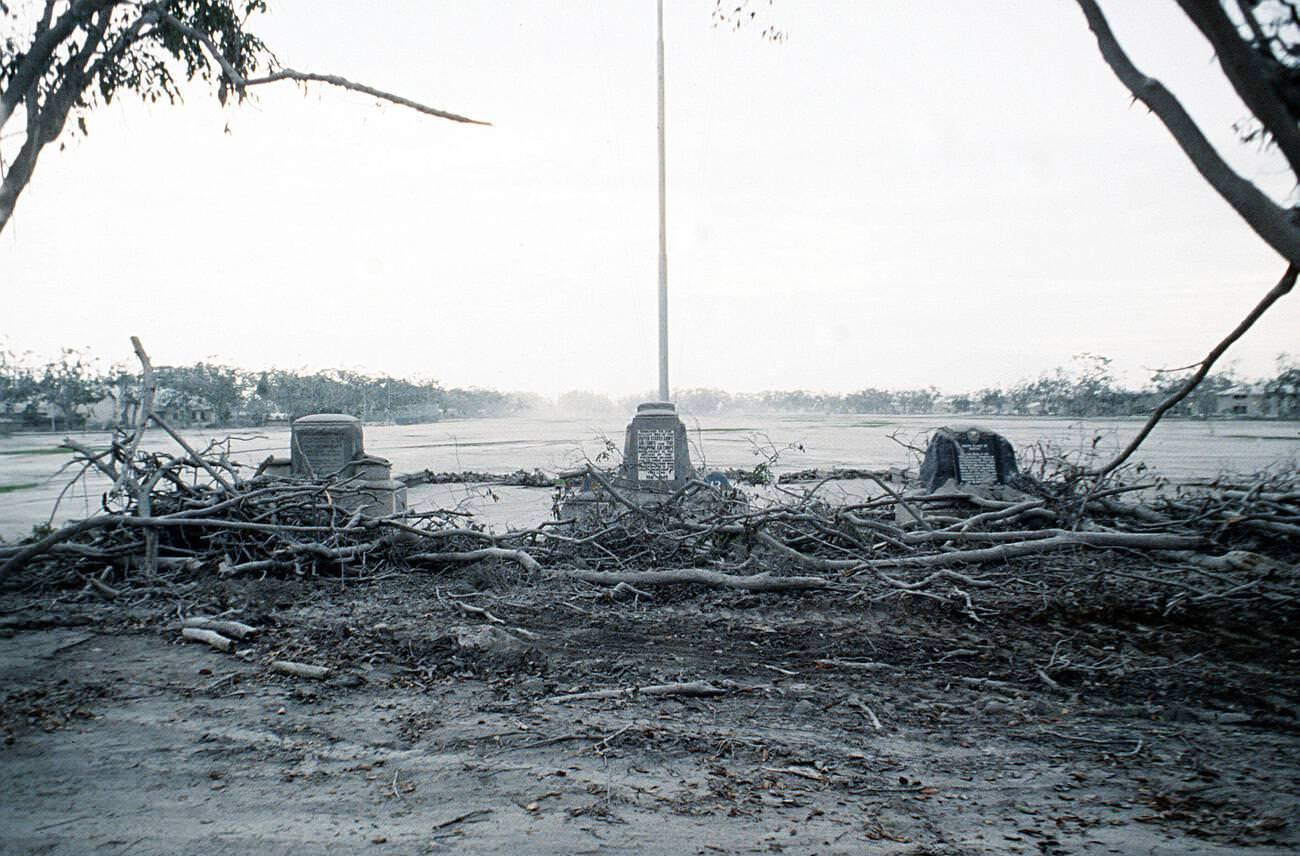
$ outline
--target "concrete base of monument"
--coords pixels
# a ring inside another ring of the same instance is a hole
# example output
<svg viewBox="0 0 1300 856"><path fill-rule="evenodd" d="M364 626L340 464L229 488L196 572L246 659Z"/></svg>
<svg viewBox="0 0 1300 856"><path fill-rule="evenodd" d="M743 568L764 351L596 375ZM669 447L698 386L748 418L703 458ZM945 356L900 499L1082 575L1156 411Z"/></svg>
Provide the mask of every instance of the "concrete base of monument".
<svg viewBox="0 0 1300 856"><path fill-rule="evenodd" d="M671 402L656 401L640 404L626 431L623 462L616 473L590 473L572 493L561 500L558 509L561 520L572 520L583 526L609 521L629 511L629 506L649 511L666 503L679 504L687 514L719 508L722 503L746 504L744 496L732 490L724 475L715 473L702 478L691 463L685 427Z"/></svg>
<svg viewBox="0 0 1300 856"><path fill-rule="evenodd" d="M329 490L329 495L337 506L350 512L360 511L364 516L377 517L389 516L405 511L407 507L407 487L396 480L371 480L355 479L340 482Z"/></svg>
<svg viewBox="0 0 1300 856"><path fill-rule="evenodd" d="M712 473L702 479L693 476L676 490L642 488L616 472L604 476L609 487L590 477L583 480L582 486L560 500L557 507L559 519L575 523L580 528L590 528L609 523L633 510L629 506L655 514L667 503L673 507L672 515L704 517L727 510L736 511L749 507L750 499L743 491L733 488L722 473Z"/></svg>
<svg viewBox="0 0 1300 856"><path fill-rule="evenodd" d="M360 511L367 516L376 517L392 515L407 510L407 486L391 478L391 464L385 459L369 455L362 455L349 463L338 479L333 480L328 490L329 502L350 513ZM277 480L295 479L290 458L271 456L260 464L255 477Z"/></svg>
<svg viewBox="0 0 1300 856"><path fill-rule="evenodd" d="M286 479L292 476L291 458L287 457L269 456L259 466L254 477L282 478Z"/></svg>
<svg viewBox="0 0 1300 856"><path fill-rule="evenodd" d="M627 491L670 494L683 486L696 475L690 459L686 430L671 402L649 402L640 404L626 431L623 462L618 478L620 492Z"/></svg>

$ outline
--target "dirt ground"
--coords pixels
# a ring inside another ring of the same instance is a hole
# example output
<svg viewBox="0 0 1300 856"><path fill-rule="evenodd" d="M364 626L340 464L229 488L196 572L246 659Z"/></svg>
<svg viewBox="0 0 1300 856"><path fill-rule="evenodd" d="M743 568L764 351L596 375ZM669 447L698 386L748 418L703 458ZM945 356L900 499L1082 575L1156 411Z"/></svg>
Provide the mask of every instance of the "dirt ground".
<svg viewBox="0 0 1300 856"><path fill-rule="evenodd" d="M511 584L500 572L468 570L456 579L411 573L361 583L318 579L206 581L131 591L109 603L88 589L52 594L10 588L0 598L0 852L17 854L614 853L1153 853L1293 853L1300 844L1300 641L1285 621L1219 630L1111 613L1065 615L1049 609L977 623L916 599L864 605L840 593L760 595L660 588L651 600L611 600L607 593L557 581ZM181 616L219 613L258 626L262 633L230 655L180 639ZM698 698L630 694L595 700L556 700L564 693L699 680L713 682L724 694ZM329 665L331 677L318 682L272 672L274 658ZM457 604L487 609L500 625ZM485 636L488 624L513 635Z"/></svg>

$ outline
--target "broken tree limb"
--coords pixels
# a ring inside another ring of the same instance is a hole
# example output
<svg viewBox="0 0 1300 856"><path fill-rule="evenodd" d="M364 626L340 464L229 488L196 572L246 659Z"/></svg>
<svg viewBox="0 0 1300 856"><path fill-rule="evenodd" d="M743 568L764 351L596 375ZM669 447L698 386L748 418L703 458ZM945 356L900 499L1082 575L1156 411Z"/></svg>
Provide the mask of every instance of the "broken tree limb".
<svg viewBox="0 0 1300 856"><path fill-rule="evenodd" d="M1024 530L981 532L946 530L912 533L905 535L902 540L905 545L914 546L922 544L964 541L981 541L990 543L1041 540L1065 534L1070 534L1068 530L1052 529Z"/></svg>
<svg viewBox="0 0 1300 856"><path fill-rule="evenodd" d="M1067 532L1050 537L1036 540L1021 541L984 548L920 556L885 558L860 562L861 573L888 568L934 568L962 564L981 564L991 562L1002 562L1018 557L1077 547L1142 549L1147 550L1189 550L1202 546L1205 542L1202 537L1185 535L1109 532Z"/></svg>
<svg viewBox="0 0 1300 856"><path fill-rule="evenodd" d="M990 511L975 515L958 524L957 528L964 531L987 523L1016 517L1030 511L1040 509L1045 505L1045 501L1040 499L1031 499L1000 510Z"/></svg>
<svg viewBox="0 0 1300 856"><path fill-rule="evenodd" d="M630 596L634 598L638 598L653 599L653 595L636 587L624 582L620 582L611 590L606 595L611 599L618 599L624 596Z"/></svg>
<svg viewBox="0 0 1300 856"><path fill-rule="evenodd" d="M350 530L327 526L307 526L266 524L215 518L173 517L141 517L118 514L103 514L73 523L28 546L8 559L0 568L0 578L19 569L33 558L46 552L54 545L91 530L115 526L137 527L147 529L161 527L209 527L270 533L274 534L288 532L324 534L345 532Z"/></svg>
<svg viewBox="0 0 1300 856"><path fill-rule="evenodd" d="M757 530L754 535L756 540L780 554L792 559L797 562L813 569L825 571L835 571L853 569L861 563L855 559L832 559L810 556L786 545L765 531Z"/></svg>
<svg viewBox="0 0 1300 856"><path fill-rule="evenodd" d="M878 731L883 729L882 724L878 717L870 706L864 703L863 703L861 708L868 717L873 728Z"/></svg>
<svg viewBox="0 0 1300 856"><path fill-rule="evenodd" d="M541 565L529 554L521 550L493 547L467 551L422 553L409 556L410 561L421 563L450 563L454 562L467 563L495 559L515 562L527 571L536 572L541 570Z"/></svg>
<svg viewBox="0 0 1300 856"><path fill-rule="evenodd" d="M204 469L214 480L218 484L231 494L235 493L235 488L206 460L201 456L165 421L157 413L149 412L146 418L151 420L166 432L188 455L190 461Z"/></svg>
<svg viewBox="0 0 1300 856"><path fill-rule="evenodd" d="M97 592L103 596L111 600L115 599L121 595L120 591L109 586L93 576L84 577L87 584Z"/></svg>
<svg viewBox="0 0 1300 856"><path fill-rule="evenodd" d="M924 514L912 506L900 493L896 491L877 476L868 472L867 476L883 490L915 520L927 529L933 529L932 524L926 519Z"/></svg>
<svg viewBox="0 0 1300 856"><path fill-rule="evenodd" d="M223 559L218 566L218 575L222 577L228 577L245 573L264 572L279 567L289 567L293 563L276 560L257 560L231 565Z"/></svg>
<svg viewBox="0 0 1300 856"><path fill-rule="evenodd" d="M889 664L871 661L855 661L831 658L822 658L814 661L815 665L822 668L840 668L865 671L882 671L893 670L898 668Z"/></svg>
<svg viewBox="0 0 1300 856"><path fill-rule="evenodd" d="M258 629L237 621L219 619L203 616L193 616L182 620L182 628L194 628L212 631L234 639L243 640L258 634Z"/></svg>
<svg viewBox="0 0 1300 856"><path fill-rule="evenodd" d="M718 588L732 588L758 592L794 591L832 588L833 583L825 578L805 576L781 577L765 573L743 576L722 573L701 568L684 568L658 571L637 571L605 572L570 569L554 571L555 576L601 585L616 586L621 583L636 586L695 584Z"/></svg>
<svg viewBox="0 0 1300 856"><path fill-rule="evenodd" d="M214 60L221 68L224 76L242 97L247 87L267 84L285 80L292 80L299 83L318 82L364 94L427 115L456 122L480 125L492 124L428 106L400 96L343 78L337 75L303 72L288 68L281 68L262 77L252 78L245 77L235 68L222 50L206 33L188 25L166 11L160 16L161 21L170 27L201 42Z"/></svg>
<svg viewBox="0 0 1300 856"><path fill-rule="evenodd" d="M617 688L565 694L551 697L545 700L554 703L566 703L575 701L608 699L637 696L657 696L710 697L723 695L730 691L730 688L719 686L703 681Z"/></svg>
<svg viewBox="0 0 1300 856"><path fill-rule="evenodd" d="M452 605L460 611L465 614L483 618L491 623L498 624L506 624L503 620L484 608L465 603L458 600L451 600Z"/></svg>
<svg viewBox="0 0 1300 856"><path fill-rule="evenodd" d="M977 588L992 588L998 585L998 581L976 578L945 569L941 569L917 581L909 582L882 575L882 579L894 588L909 591L915 591L926 587L936 581L942 580L959 583Z"/></svg>
<svg viewBox="0 0 1300 856"><path fill-rule="evenodd" d="M277 660L271 662L270 667L275 672L291 676L317 680L322 680L328 676L331 670L327 667L314 665L291 661Z"/></svg>
<svg viewBox="0 0 1300 856"><path fill-rule="evenodd" d="M1137 449L1167 412L1189 395L1207 375L1215 363L1229 347L1245 334L1254 324L1274 303L1293 289L1300 269L1293 262L1287 268L1282 277L1233 330L1211 350L1200 363L1196 372L1175 392L1159 405L1132 441L1106 465L1094 474L1097 482L1123 464Z"/></svg>
<svg viewBox="0 0 1300 856"><path fill-rule="evenodd" d="M182 637L190 641L202 642L220 651L229 653L234 650L235 644L233 640L211 630L194 627L184 627L182 631Z"/></svg>
<svg viewBox="0 0 1300 856"><path fill-rule="evenodd" d="M27 546L9 558L0 568L0 579L20 569L33 558L46 552L53 546L90 530L112 525L119 519L116 515L106 514L82 520L64 527Z"/></svg>
<svg viewBox="0 0 1300 856"><path fill-rule="evenodd" d="M615 501L634 513L643 516L650 516L648 512L622 495L602 472L593 466L588 466L586 471Z"/></svg>
<svg viewBox="0 0 1300 856"><path fill-rule="evenodd" d="M141 397L140 406L136 416L135 425L123 458L128 465L134 459L143 438L148 416L151 411L157 386L151 361L139 338L131 335L130 339L134 352L142 366ZM115 490L120 489L125 481L131 477L128 467L124 466L114 486Z"/></svg>

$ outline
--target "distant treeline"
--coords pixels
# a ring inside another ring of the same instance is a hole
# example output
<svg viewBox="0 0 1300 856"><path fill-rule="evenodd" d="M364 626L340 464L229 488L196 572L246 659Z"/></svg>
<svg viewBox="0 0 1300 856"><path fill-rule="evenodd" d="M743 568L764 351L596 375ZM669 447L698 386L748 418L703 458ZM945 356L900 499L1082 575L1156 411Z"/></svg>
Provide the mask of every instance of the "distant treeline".
<svg viewBox="0 0 1300 856"><path fill-rule="evenodd" d="M739 413L914 414L945 413L984 415L1042 415L1076 417L1116 417L1146 415L1184 383L1190 372L1156 373L1142 389L1125 388L1116 380L1109 357L1081 353L1069 368L1059 367L1036 378L960 394L945 394L936 387L897 390L869 387L845 394L802 391L769 391L754 393L733 393L711 388L675 389L672 395L680 412L697 415ZM1282 354L1274 377L1247 380L1230 371L1210 375L1170 413L1176 416L1226 415L1300 417L1300 364ZM600 394L577 391L562 394L556 403L561 411L598 415L634 412L639 396L616 400Z"/></svg>
<svg viewBox="0 0 1300 856"><path fill-rule="evenodd" d="M426 422L449 418L492 417L544 413L604 417L628 416L651 394L620 399L597 393L570 390L553 402L533 394L444 387L432 380L414 380L342 370L303 372L277 369L253 371L202 362L187 366L160 366L156 371L155 410L178 425L255 425L286 421L314 412L346 412L372 422ZM817 413L1043 415L1078 417L1134 416L1147 413L1184 382L1186 374L1158 373L1141 389L1124 388L1116 381L1109 358L1083 353L1070 366L1007 386L991 387L965 394L943 394L937 387L897 390L868 387L846 394L791 391L736 393L704 388L674 390L679 411L696 416L735 413ZM139 376L124 369L99 370L93 357L65 348L58 359L39 365L0 351L0 426L60 427L114 424L131 418L139 404ZM1274 377L1249 381L1228 372L1211 375L1172 413L1185 416L1230 415L1300 417L1300 364L1283 355Z"/></svg>
<svg viewBox="0 0 1300 856"><path fill-rule="evenodd" d="M444 388L434 380L414 380L342 370L304 372L278 369L253 371L202 362L187 366L161 366L156 369L155 411L181 425L255 425L286 421L314 412L346 412L367 421L424 422L447 418L505 416L534 409L544 402L539 397L472 388ZM35 427L51 427L117 423L129 418L139 406L140 384L139 374L120 369L101 370L94 359L74 349L64 349L58 359L44 364L29 364L0 352L0 420Z"/></svg>

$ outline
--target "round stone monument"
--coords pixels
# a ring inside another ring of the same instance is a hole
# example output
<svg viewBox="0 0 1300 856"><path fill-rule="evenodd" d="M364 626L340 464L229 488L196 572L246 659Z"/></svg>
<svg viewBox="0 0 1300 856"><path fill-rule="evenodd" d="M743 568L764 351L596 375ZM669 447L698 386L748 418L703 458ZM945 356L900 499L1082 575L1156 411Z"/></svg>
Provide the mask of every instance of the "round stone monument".
<svg viewBox="0 0 1300 856"><path fill-rule="evenodd" d="M919 474L923 487L930 492L935 490L950 480L959 485L993 486L1011 484L1019 474L1013 446L1002 435L974 427L947 427L939 429L931 436Z"/></svg>

